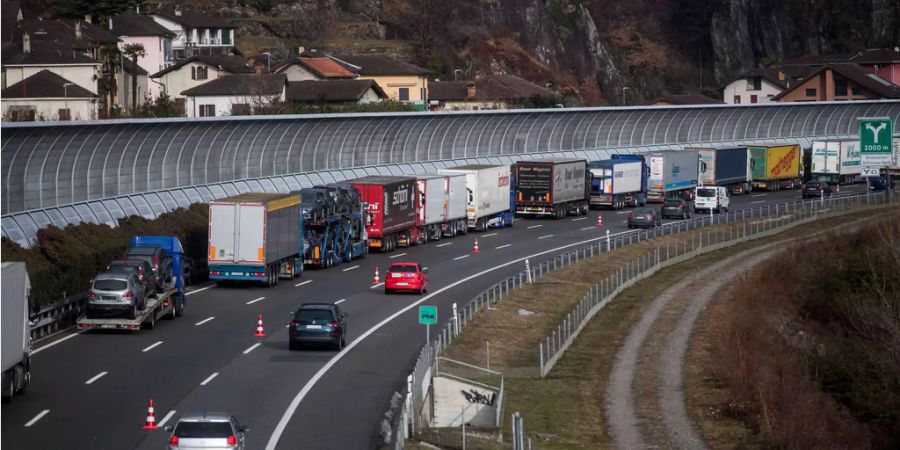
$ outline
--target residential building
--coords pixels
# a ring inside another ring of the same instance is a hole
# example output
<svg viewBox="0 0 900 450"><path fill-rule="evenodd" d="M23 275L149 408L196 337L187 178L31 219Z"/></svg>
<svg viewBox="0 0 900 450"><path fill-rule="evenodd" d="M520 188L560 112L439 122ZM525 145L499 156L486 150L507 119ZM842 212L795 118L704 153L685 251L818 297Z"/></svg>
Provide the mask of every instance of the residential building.
<svg viewBox="0 0 900 450"><path fill-rule="evenodd" d="M275 73L284 73L287 77L288 81L295 82L313 80L328 80L355 79L357 75L329 57L324 55L318 56L302 55L275 69Z"/></svg>
<svg viewBox="0 0 900 450"><path fill-rule="evenodd" d="M388 96L390 100L412 104L416 107L424 110L429 98L428 92L429 84L426 76L431 73L425 69L405 62L399 61L380 55L367 55L337 56L331 55L331 58L338 62L346 69L356 74L358 79L366 79L375 81L384 91Z"/></svg>
<svg viewBox="0 0 900 450"><path fill-rule="evenodd" d="M86 56L99 61L105 48L114 48L119 41L117 37L100 27L89 22L78 20L51 20L33 19L21 21L15 31L14 41L20 43L24 34L29 34L32 43L43 42L51 42L63 47L70 48Z"/></svg>
<svg viewBox="0 0 900 450"><path fill-rule="evenodd" d="M365 104L377 102L387 99L387 94L372 80L314 80L292 81L288 78L286 97L287 102L334 105L355 104Z"/></svg>
<svg viewBox="0 0 900 450"><path fill-rule="evenodd" d="M228 55L232 53L235 41L235 26L225 19L215 17L203 12L188 10L178 5L163 9L153 15L153 19L168 30L175 34L171 44L175 61L193 56Z"/></svg>
<svg viewBox="0 0 900 450"><path fill-rule="evenodd" d="M699 105L720 104L724 103L722 101L698 94L682 94L678 95L669 95L658 98L648 103L648 105Z"/></svg>
<svg viewBox="0 0 900 450"><path fill-rule="evenodd" d="M264 73L256 74L230 74L214 79L203 84L181 92L187 99L187 117L217 117L233 115L248 115L259 109L268 107L285 101L286 79L285 74Z"/></svg>
<svg viewBox="0 0 900 450"><path fill-rule="evenodd" d="M792 81L796 82L784 72L773 68L756 68L742 75L727 85L724 90L723 97L724 102L728 104L742 104L765 103L771 102L774 97L790 86Z"/></svg>
<svg viewBox="0 0 900 450"><path fill-rule="evenodd" d="M173 64L172 47L172 40L176 35L158 23L149 16L128 11L109 19L110 31L121 40L119 48L123 50L126 45L139 44L143 46L145 55L138 58L137 63L146 73L156 73ZM150 83L149 90L145 93L150 97L158 97L163 88L157 83Z"/></svg>
<svg viewBox="0 0 900 450"><path fill-rule="evenodd" d="M434 81L429 84L429 97L431 109L436 110L488 110L521 108L526 106L526 102L533 97L556 98L556 94L543 87L513 75L494 75L479 78L473 81Z"/></svg>
<svg viewBox="0 0 900 450"><path fill-rule="evenodd" d="M233 55L231 56L195 56L184 59L173 65L150 76L151 83L157 83L162 86L162 90L184 106L186 97L181 92L230 74L249 74L254 72L253 68L249 66L242 56Z"/></svg>
<svg viewBox="0 0 900 450"><path fill-rule="evenodd" d="M783 61L781 67L786 69L795 68L807 68L807 74L812 69L817 69L826 64L843 63L853 63L858 65L865 71L873 74L896 85L900 85L900 46L892 49L868 49L857 52L827 55L808 55Z"/></svg>
<svg viewBox="0 0 900 450"><path fill-rule="evenodd" d="M50 70L44 69L30 75L23 79L4 87L0 92L2 111L2 117L4 121L66 120L88 120L97 118L98 108L97 104L98 98L97 94L88 90L83 87L68 80Z"/></svg>
<svg viewBox="0 0 900 450"><path fill-rule="evenodd" d="M44 70L48 70L94 94L98 93L97 79L99 71L100 63L74 50L49 41L32 41L29 33L23 33L21 45L8 45L3 48L2 57L2 89L15 84Z"/></svg>
<svg viewBox="0 0 900 450"><path fill-rule="evenodd" d="M123 76L117 76L117 82L121 83L121 89L116 90L115 104L127 111L132 111L132 93L134 88L136 93L136 106L140 106L154 97L151 93L150 89L152 85L149 81L149 76L146 70L139 66L135 66L130 60L126 59L122 61ZM133 88L133 77L136 78L136 84Z"/></svg>
<svg viewBox="0 0 900 450"><path fill-rule="evenodd" d="M792 87L774 97L773 100L782 102L811 101L837 101L883 99L895 99L900 98L900 86L895 85L873 73L869 72L855 63L828 63L823 65Z"/></svg>

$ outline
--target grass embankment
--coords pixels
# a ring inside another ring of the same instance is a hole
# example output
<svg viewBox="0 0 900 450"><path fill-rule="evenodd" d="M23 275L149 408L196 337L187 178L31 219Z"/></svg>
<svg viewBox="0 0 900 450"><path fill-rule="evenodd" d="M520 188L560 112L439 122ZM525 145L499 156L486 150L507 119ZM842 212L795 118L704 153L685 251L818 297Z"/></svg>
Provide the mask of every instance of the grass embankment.
<svg viewBox="0 0 900 450"><path fill-rule="evenodd" d="M764 448L900 448L900 224L894 216L841 235L835 234L757 267L715 302L698 322L706 326L695 331L686 379L690 411L710 444L717 448L755 447Z"/></svg>
<svg viewBox="0 0 900 450"><path fill-rule="evenodd" d="M621 263L630 261L658 246L664 247L667 242L689 240L693 231L635 244L579 263L551 274L528 288L514 291L491 310L483 311L445 351L442 356L484 366L487 359L485 341L490 343L491 369L501 371L506 377L507 402L504 408L504 438L510 436L509 414L517 410L523 415L527 437L542 448L586 449L609 448L611 443L604 417L604 397L613 357L632 324L638 320L647 304L665 289L700 267L734 253L777 240L792 238L835 227L859 218L859 213L796 227L779 235L752 241L701 256L661 271L622 293L588 323L576 340L544 380L538 377L538 343L553 330L582 298L588 286L613 273ZM520 310L532 311L532 315L520 315Z"/></svg>
<svg viewBox="0 0 900 450"><path fill-rule="evenodd" d="M195 203L188 208L166 213L153 220L149 220L136 216L119 219L119 227L113 228L104 224L82 224L69 226L63 229L52 226L40 230L37 235L37 242L28 250L7 239L2 239L2 261L25 261L32 286L32 299L38 304L52 303L63 299L65 295L72 295L87 290L91 279L98 273L104 270L108 263L123 253L127 248L129 239L136 235L174 235L179 237L188 256L199 261L205 261L207 248L208 205Z"/></svg>

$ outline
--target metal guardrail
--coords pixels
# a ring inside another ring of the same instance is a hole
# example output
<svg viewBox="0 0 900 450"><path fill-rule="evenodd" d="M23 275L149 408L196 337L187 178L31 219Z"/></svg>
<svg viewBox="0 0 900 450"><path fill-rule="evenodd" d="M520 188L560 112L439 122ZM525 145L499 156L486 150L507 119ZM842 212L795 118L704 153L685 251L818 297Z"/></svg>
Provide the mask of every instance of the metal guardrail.
<svg viewBox="0 0 900 450"><path fill-rule="evenodd" d="M31 326L31 336L34 341L48 336L69 325L69 322L74 323L75 319L83 312L85 307L86 293L79 293L58 302L44 306L30 316Z"/></svg>

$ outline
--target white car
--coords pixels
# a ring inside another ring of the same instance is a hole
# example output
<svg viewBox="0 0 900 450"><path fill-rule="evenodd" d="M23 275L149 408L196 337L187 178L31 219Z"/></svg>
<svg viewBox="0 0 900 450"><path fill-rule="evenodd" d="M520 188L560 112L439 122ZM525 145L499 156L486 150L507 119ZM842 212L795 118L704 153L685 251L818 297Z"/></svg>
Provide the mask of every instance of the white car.
<svg viewBox="0 0 900 450"><path fill-rule="evenodd" d="M728 188L717 186L700 186L695 189L695 194L694 211L707 211L711 210L717 213L724 211L728 211L730 204L730 199L728 195Z"/></svg>

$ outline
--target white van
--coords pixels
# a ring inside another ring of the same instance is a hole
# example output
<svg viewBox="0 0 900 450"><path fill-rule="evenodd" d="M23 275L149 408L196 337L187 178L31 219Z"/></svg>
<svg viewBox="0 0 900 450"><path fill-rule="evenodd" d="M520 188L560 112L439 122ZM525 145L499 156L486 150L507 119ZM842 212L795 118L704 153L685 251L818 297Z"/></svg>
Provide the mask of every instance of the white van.
<svg viewBox="0 0 900 450"><path fill-rule="evenodd" d="M695 188L695 199L694 208L696 212L713 210L716 214L723 211L728 211L730 205L730 201L727 188L719 186L701 186Z"/></svg>

